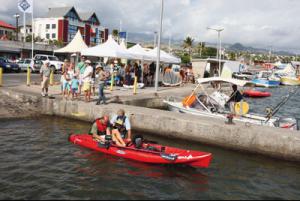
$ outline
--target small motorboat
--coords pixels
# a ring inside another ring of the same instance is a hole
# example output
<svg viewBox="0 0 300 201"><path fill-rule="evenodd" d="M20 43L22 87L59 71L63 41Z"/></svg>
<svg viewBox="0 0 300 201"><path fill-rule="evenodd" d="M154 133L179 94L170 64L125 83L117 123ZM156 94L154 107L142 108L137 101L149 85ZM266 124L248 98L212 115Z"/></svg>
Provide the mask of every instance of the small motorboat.
<svg viewBox="0 0 300 201"><path fill-rule="evenodd" d="M281 83L282 85L293 86L300 86L300 78L294 77L282 77L281 79Z"/></svg>
<svg viewBox="0 0 300 201"><path fill-rule="evenodd" d="M212 158L212 154L203 152L186 150L154 144L148 143L143 143L142 147L137 148L137 146L132 143L125 147L119 147L108 141L105 145L103 145L93 140L93 136L86 134L81 134L79 135L73 134L69 137L69 141L75 144L101 153L108 154L119 157L133 160L145 163L154 164L183 164L197 168L208 168L211 162Z"/></svg>
<svg viewBox="0 0 300 201"><path fill-rule="evenodd" d="M142 89L146 86L145 85L144 83L137 83L137 89ZM133 89L134 87L134 85L125 85L124 83L123 87L127 89Z"/></svg>
<svg viewBox="0 0 300 201"><path fill-rule="evenodd" d="M258 98L269 97L273 95L269 92L265 92L254 90L247 90L243 92L243 95L247 97Z"/></svg>

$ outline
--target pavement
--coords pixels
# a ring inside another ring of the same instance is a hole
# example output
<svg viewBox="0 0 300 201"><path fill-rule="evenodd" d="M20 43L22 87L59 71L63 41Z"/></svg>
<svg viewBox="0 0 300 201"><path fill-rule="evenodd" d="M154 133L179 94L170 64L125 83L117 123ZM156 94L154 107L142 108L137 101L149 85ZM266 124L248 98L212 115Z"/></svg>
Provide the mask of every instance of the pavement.
<svg viewBox="0 0 300 201"><path fill-rule="evenodd" d="M184 97L190 95L194 89L195 85L191 84L187 84L180 87L159 87L158 92L156 92L154 87L147 87L143 89L138 89L135 95L133 89L127 89L120 87L114 86L112 92L109 85L105 90L105 94L108 100L108 103L113 102L122 102L141 99L148 99L160 97L161 98L165 98L171 96ZM41 92L41 88L40 84L41 82L41 78L39 74L31 74L31 85L29 86L26 85L27 81L27 77L26 73L21 73L19 74L4 74L3 81L3 88L4 88L19 92L24 92L28 94L40 96ZM55 75L55 86L50 86L49 91L50 96L56 99L63 99L63 96L61 94L61 87L59 82L60 78L59 75ZM98 88L96 85L95 96L92 96L92 100L96 101L98 97ZM83 93L79 98L80 102L84 100ZM68 99L69 100L71 99L71 95Z"/></svg>

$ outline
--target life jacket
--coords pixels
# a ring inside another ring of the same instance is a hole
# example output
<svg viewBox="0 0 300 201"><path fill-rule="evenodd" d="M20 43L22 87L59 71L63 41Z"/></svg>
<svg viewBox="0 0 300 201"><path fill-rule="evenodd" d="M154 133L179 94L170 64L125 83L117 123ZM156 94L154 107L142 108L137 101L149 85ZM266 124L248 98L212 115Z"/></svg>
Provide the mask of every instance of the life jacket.
<svg viewBox="0 0 300 201"><path fill-rule="evenodd" d="M108 127L108 125L106 124L104 124L100 121L103 119L97 119L96 122L97 128L97 132L99 136L106 135L106 131Z"/></svg>
<svg viewBox="0 0 300 201"><path fill-rule="evenodd" d="M119 130L120 134L121 132L122 137L126 135L127 134L127 130L125 125L126 117L127 116L122 117L118 116L115 123L114 128Z"/></svg>

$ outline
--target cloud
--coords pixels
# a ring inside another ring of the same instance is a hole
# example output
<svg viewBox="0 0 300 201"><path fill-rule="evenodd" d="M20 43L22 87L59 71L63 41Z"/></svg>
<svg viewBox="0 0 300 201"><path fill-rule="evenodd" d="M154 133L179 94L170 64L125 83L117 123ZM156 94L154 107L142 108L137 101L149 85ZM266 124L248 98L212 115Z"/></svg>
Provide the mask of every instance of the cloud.
<svg viewBox="0 0 300 201"><path fill-rule="evenodd" d="M261 47L275 46L279 48L285 48L298 49L300 38L299 32L300 28L300 23L297 16L299 16L300 1L296 0L225 0L165 0L164 21L164 36L168 38L170 34L175 39L182 39L189 35L201 41L217 42L217 35L212 31L207 30L207 26L221 26L225 28L222 37L223 42L230 43L240 42L246 45L253 45ZM40 17L45 15L49 7L72 6L81 11L95 11L99 17L103 25L112 28L118 28L121 20L123 28L129 32L144 33L152 33L158 29L160 9L160 0L80 0L35 0L35 15ZM0 0L1 5L0 10L0 18L14 24L14 20L12 16L17 10L16 6L17 0L10 1L4 0Z"/></svg>

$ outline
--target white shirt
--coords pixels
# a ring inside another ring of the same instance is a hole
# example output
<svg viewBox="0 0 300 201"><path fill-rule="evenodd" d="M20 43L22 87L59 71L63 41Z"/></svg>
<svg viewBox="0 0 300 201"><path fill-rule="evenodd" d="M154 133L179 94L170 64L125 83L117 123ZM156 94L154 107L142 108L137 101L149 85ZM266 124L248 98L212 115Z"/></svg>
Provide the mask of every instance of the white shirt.
<svg viewBox="0 0 300 201"><path fill-rule="evenodd" d="M92 80L93 67L91 66L87 66L84 72L83 77L84 78L83 81L86 82L91 82Z"/></svg>

